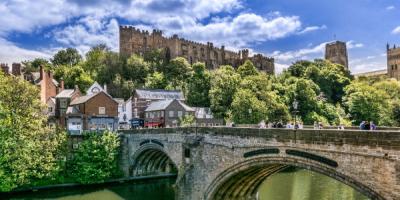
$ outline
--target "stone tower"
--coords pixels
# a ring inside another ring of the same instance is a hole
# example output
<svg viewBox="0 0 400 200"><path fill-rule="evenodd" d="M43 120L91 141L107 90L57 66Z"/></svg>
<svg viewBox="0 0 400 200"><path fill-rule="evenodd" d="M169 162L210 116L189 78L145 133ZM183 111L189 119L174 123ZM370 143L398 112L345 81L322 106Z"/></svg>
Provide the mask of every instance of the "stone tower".
<svg viewBox="0 0 400 200"><path fill-rule="evenodd" d="M396 47L396 45L393 46L393 48L390 48L389 44L387 44L387 68L388 76L391 78L395 78L398 80L400 80L400 47Z"/></svg>
<svg viewBox="0 0 400 200"><path fill-rule="evenodd" d="M337 41L334 42L326 44L325 55L325 59L330 61L333 63L339 64L342 65L348 70L348 56L346 44L345 42Z"/></svg>

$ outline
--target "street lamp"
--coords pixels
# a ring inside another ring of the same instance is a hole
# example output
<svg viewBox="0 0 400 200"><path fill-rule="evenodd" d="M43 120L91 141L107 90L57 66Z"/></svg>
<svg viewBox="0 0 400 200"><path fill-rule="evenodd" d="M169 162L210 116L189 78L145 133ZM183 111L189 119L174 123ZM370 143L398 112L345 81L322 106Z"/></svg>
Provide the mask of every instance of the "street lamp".
<svg viewBox="0 0 400 200"><path fill-rule="evenodd" d="M251 116L252 112L252 109L248 109L249 116L250 122L250 124L254 122L251 121L252 118Z"/></svg>
<svg viewBox="0 0 400 200"><path fill-rule="evenodd" d="M297 124L296 120L297 118L297 113L298 105L298 101L295 99L293 102L293 103L292 107L293 105L294 119L295 117L294 121L295 119L294 124L294 128L296 129L299 127L295 124Z"/></svg>

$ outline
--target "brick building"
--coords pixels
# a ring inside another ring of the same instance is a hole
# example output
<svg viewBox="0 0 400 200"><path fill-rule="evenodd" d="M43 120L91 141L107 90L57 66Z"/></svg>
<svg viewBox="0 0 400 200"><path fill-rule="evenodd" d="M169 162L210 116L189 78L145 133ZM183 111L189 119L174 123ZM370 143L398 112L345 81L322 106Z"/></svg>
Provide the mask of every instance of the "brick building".
<svg viewBox="0 0 400 200"><path fill-rule="evenodd" d="M175 35L166 38L160 30L153 30L152 34L147 31L140 30L130 26L119 26L119 32L120 54L128 56L132 54L144 55L148 51L156 49L163 49L165 54L164 56L167 60L175 58L179 56L187 59L190 64L197 62L204 62L208 69L215 69L222 65L230 65L236 68L247 60L251 60L259 70L270 74L274 74L274 58L266 57L261 54L257 54L253 56L249 56L249 52L248 49L244 49L237 52L226 50L224 46L216 47L210 41L205 44L192 41L186 40Z"/></svg>
<svg viewBox="0 0 400 200"><path fill-rule="evenodd" d="M114 131L117 130L118 120L118 103L109 95L103 91L89 95L81 96L76 98L72 101L67 109L66 113L67 123L67 130L72 134L81 134L85 130L95 130L99 131L108 130Z"/></svg>
<svg viewBox="0 0 400 200"><path fill-rule="evenodd" d="M59 118L59 124L64 127L66 126L66 112L68 108L68 107L73 100L81 96L82 95L78 87L76 85L74 89L63 89L61 92L56 95L55 100L55 116L58 120Z"/></svg>
<svg viewBox="0 0 400 200"><path fill-rule="evenodd" d="M395 78L398 80L400 80L400 47L396 47L396 45L393 46L393 48L390 48L389 44L387 44L387 68L388 76L391 78Z"/></svg>

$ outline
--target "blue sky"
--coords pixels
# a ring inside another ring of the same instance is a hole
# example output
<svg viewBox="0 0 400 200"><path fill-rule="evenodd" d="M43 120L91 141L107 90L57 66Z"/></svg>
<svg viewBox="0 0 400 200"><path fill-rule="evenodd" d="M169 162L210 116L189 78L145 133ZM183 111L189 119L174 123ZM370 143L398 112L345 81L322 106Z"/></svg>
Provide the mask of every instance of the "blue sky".
<svg viewBox="0 0 400 200"><path fill-rule="evenodd" d="M296 60L322 58L324 50L324 44L335 39L347 42L349 54L350 69L353 73L362 72L386 68L386 43L400 45L400 0L394 0L268 0L151 0L118 0L114 1L100 0L40 0L36 1L26 0L0 0L0 62L13 63L38 57L49 58L57 51L63 48L72 47L76 48L83 54L93 45L105 43L113 50L118 51L118 25L127 24L150 30L154 28L163 30L165 35L177 34L185 38L202 42L211 41L217 46L223 45L232 50L238 50L242 48L249 48L251 52L275 57L278 72Z"/></svg>

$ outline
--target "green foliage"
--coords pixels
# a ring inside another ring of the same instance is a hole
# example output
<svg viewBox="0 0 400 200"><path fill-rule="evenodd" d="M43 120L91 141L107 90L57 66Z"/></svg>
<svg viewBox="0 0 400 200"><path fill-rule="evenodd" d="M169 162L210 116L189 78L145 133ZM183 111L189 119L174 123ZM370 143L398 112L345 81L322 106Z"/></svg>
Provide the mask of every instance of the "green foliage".
<svg viewBox="0 0 400 200"><path fill-rule="evenodd" d="M185 58L179 57L176 58L171 60L168 65L165 66L162 71L166 79L170 82L172 86L176 89L182 88L185 80L190 77L191 72L192 74L192 69L190 65Z"/></svg>
<svg viewBox="0 0 400 200"><path fill-rule="evenodd" d="M151 50L145 53L143 59L150 64L151 68L151 71L162 71L162 68L167 64L167 60L165 55L165 51L162 49L154 49L156 50Z"/></svg>
<svg viewBox="0 0 400 200"><path fill-rule="evenodd" d="M148 75L150 71L150 67L149 63L145 62L143 58L137 55L133 54L127 61L127 63L124 70L124 75L132 80L134 80L138 83L144 83L145 81L145 79Z"/></svg>
<svg viewBox="0 0 400 200"><path fill-rule="evenodd" d="M134 82L130 80L126 80L121 77L121 75L117 74L116 74L114 79L112 83L110 84L108 84L108 92L111 96L116 97L127 99L132 95L132 91L133 91L135 87L135 83Z"/></svg>
<svg viewBox="0 0 400 200"><path fill-rule="evenodd" d="M210 74L205 68L205 64L203 63L195 63L192 67L194 71L190 78L187 79L186 84L187 85L186 98L188 105L199 107L209 107L210 105L209 92L211 88L211 78Z"/></svg>
<svg viewBox="0 0 400 200"><path fill-rule="evenodd" d="M240 75L230 66L220 66L220 68L216 70L212 73L211 84L211 90L209 91L210 101L210 106L213 112L216 117L223 118L227 117L227 112L230 108L230 106L233 100L234 95L240 82Z"/></svg>
<svg viewBox="0 0 400 200"><path fill-rule="evenodd" d="M231 108L233 118L232 119L235 123L244 124L256 124L263 120L267 120L267 114L268 110L265 102L259 100L253 92L249 90L245 89L240 89L235 93Z"/></svg>
<svg viewBox="0 0 400 200"><path fill-rule="evenodd" d="M50 179L59 172L60 168L58 160L58 151L60 147L65 140L65 133L51 130L46 126L47 118L43 111L46 108L41 104L37 87L19 78L11 76L5 76L0 71L0 191L9 191L17 187L35 184L36 180L45 179Z"/></svg>
<svg viewBox="0 0 400 200"><path fill-rule="evenodd" d="M56 66L64 65L69 66L73 66L79 63L82 59L82 58L78 51L74 48L69 48L58 51L57 53L56 53L51 61Z"/></svg>
<svg viewBox="0 0 400 200"><path fill-rule="evenodd" d="M252 76L260 74L259 73L255 66L254 65L250 60L246 60L244 64L240 66L239 66L237 71L240 75L243 78L248 76Z"/></svg>
<svg viewBox="0 0 400 200"><path fill-rule="evenodd" d="M165 89L168 85L168 83L166 79L165 78L164 74L161 72L154 72L153 74L149 74L146 78L145 85L146 88L153 89Z"/></svg>
<svg viewBox="0 0 400 200"><path fill-rule="evenodd" d="M84 139L80 144L77 150L74 154L73 158L70 164L72 177L79 183L90 183L101 182L111 178L116 177L119 173L118 169L117 162L119 143L119 139L117 134L107 131L103 133L91 132L85 133Z"/></svg>
<svg viewBox="0 0 400 200"><path fill-rule="evenodd" d="M180 126L184 127L188 127L193 126L194 122L195 124L195 119L194 115L185 115L184 117L180 118Z"/></svg>
<svg viewBox="0 0 400 200"><path fill-rule="evenodd" d="M70 67L68 66L60 66L55 69L54 77L59 81L63 78L66 89L67 88L74 88L76 84L80 89L82 91L86 91L91 85L94 82L90 75L86 73L82 67L78 65Z"/></svg>

